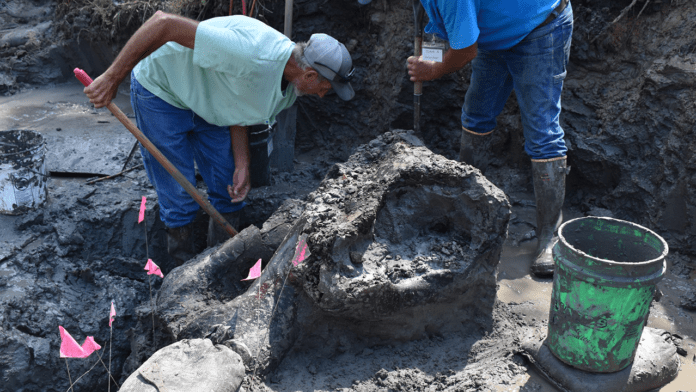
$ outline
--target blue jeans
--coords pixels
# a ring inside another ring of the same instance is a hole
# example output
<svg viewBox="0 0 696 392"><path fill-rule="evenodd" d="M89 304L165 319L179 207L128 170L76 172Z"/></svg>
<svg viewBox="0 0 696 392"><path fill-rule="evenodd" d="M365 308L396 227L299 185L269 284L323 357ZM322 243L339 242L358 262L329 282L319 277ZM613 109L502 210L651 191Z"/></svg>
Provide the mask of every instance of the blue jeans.
<svg viewBox="0 0 696 392"><path fill-rule="evenodd" d="M525 142L525 151L533 159L547 159L565 156L567 151L564 139L564 133L559 123L559 117L561 109L561 94L569 57L573 24L573 13L570 4L553 20L547 24L534 30L518 44L507 50L488 51L479 49L478 54L472 62L472 73L470 86L467 91L462 111L462 126L474 133L488 133L496 127L496 118L501 112L513 88L520 106Z"/></svg>
<svg viewBox="0 0 696 392"><path fill-rule="evenodd" d="M173 106L148 91L136 80L135 75L131 73L131 104L135 113L138 128L183 175L190 182L195 185L196 181L195 176L194 159L208 188L208 199L218 212L223 213L233 212L242 208L244 203L232 203L226 187L233 182L234 164L229 127L223 127L210 124L190 110L184 110ZM160 217L167 227L176 228L193 222L200 206L141 144L141 150L147 175L157 192L160 209Z"/></svg>

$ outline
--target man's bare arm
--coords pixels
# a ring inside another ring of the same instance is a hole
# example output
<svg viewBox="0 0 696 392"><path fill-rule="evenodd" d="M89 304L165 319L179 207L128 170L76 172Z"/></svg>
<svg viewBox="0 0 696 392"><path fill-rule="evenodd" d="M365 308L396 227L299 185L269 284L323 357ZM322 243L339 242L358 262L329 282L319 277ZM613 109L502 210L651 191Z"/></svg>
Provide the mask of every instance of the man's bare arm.
<svg viewBox="0 0 696 392"><path fill-rule="evenodd" d="M250 162L250 155L248 138L247 133L247 127L239 126L230 126L230 132L232 148L235 162L235 169L233 177L233 184L228 186L228 192L233 203L243 201L246 197L251 187L249 170Z"/></svg>
<svg viewBox="0 0 696 392"><path fill-rule="evenodd" d="M133 34L109 68L89 86L84 89L84 93L97 108L105 106L116 96L118 86L132 70L138 62L168 42L172 41L191 49L194 48L196 30L199 22L185 17L165 13L159 10L149 19Z"/></svg>

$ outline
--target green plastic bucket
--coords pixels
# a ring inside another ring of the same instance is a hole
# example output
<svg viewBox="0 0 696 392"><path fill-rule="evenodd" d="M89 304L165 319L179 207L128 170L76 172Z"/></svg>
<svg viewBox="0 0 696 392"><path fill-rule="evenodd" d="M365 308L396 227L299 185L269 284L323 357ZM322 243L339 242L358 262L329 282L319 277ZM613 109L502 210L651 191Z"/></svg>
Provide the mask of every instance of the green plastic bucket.
<svg viewBox="0 0 696 392"><path fill-rule="evenodd" d="M559 241L553 249L555 267L549 320L547 345L554 356L563 362L581 370L605 373L620 371L628 366L633 360L657 285L666 271L667 243L653 231L630 222L604 217L586 217L568 221L559 228Z"/></svg>

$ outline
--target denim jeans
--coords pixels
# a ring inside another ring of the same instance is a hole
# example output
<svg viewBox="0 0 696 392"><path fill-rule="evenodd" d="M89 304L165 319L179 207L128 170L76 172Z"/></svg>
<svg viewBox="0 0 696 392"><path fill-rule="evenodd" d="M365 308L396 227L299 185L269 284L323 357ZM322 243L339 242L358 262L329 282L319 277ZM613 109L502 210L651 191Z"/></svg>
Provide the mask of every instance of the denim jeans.
<svg viewBox="0 0 696 392"><path fill-rule="evenodd" d="M478 54L472 62L472 73L470 86L467 91L462 111L462 126L474 133L488 133L496 127L496 118L501 112L513 88L520 108L525 141L525 151L533 159L547 159L565 156L567 151L564 139L564 133L559 123L559 117L561 109L561 94L569 57L573 24L573 13L570 4L551 22L534 30L518 44L507 50L488 51L479 49Z"/></svg>
<svg viewBox="0 0 696 392"><path fill-rule="evenodd" d="M245 203L232 203L226 187L233 182L234 164L229 127L223 127L210 124L190 110L184 110L173 106L151 93L140 84L132 72L131 77L131 104L135 113L138 128L183 175L190 182L195 185L196 181L195 176L194 159L208 188L208 199L218 212L227 213L241 209ZM157 192L160 209L160 217L167 227L174 228L193 222L200 206L141 144L141 150L147 175Z"/></svg>

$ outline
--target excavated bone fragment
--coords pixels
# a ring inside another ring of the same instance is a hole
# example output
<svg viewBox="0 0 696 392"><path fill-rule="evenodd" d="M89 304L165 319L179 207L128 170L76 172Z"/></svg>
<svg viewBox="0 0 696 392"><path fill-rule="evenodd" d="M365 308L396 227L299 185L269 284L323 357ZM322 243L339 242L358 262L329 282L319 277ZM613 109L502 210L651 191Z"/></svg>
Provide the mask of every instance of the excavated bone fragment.
<svg viewBox="0 0 696 392"><path fill-rule="evenodd" d="M263 374L279 362L298 336L327 323L347 328L360 335L391 339L410 339L471 323L484 327L490 319L496 292L496 272L510 216L510 205L504 193L484 178L478 170L432 153L412 134L406 131L392 131L385 134L358 149L346 163L334 165L318 189L308 195L303 213L290 230L261 275L245 293L229 301L177 298L165 299L166 278L158 305L193 302L198 310L170 312L163 320L176 337L208 337L217 344L233 340L248 349L255 363L249 365ZM197 280L209 283L216 280L226 280L225 276ZM192 279L204 272L187 275ZM230 246L233 239L217 252Z"/></svg>

